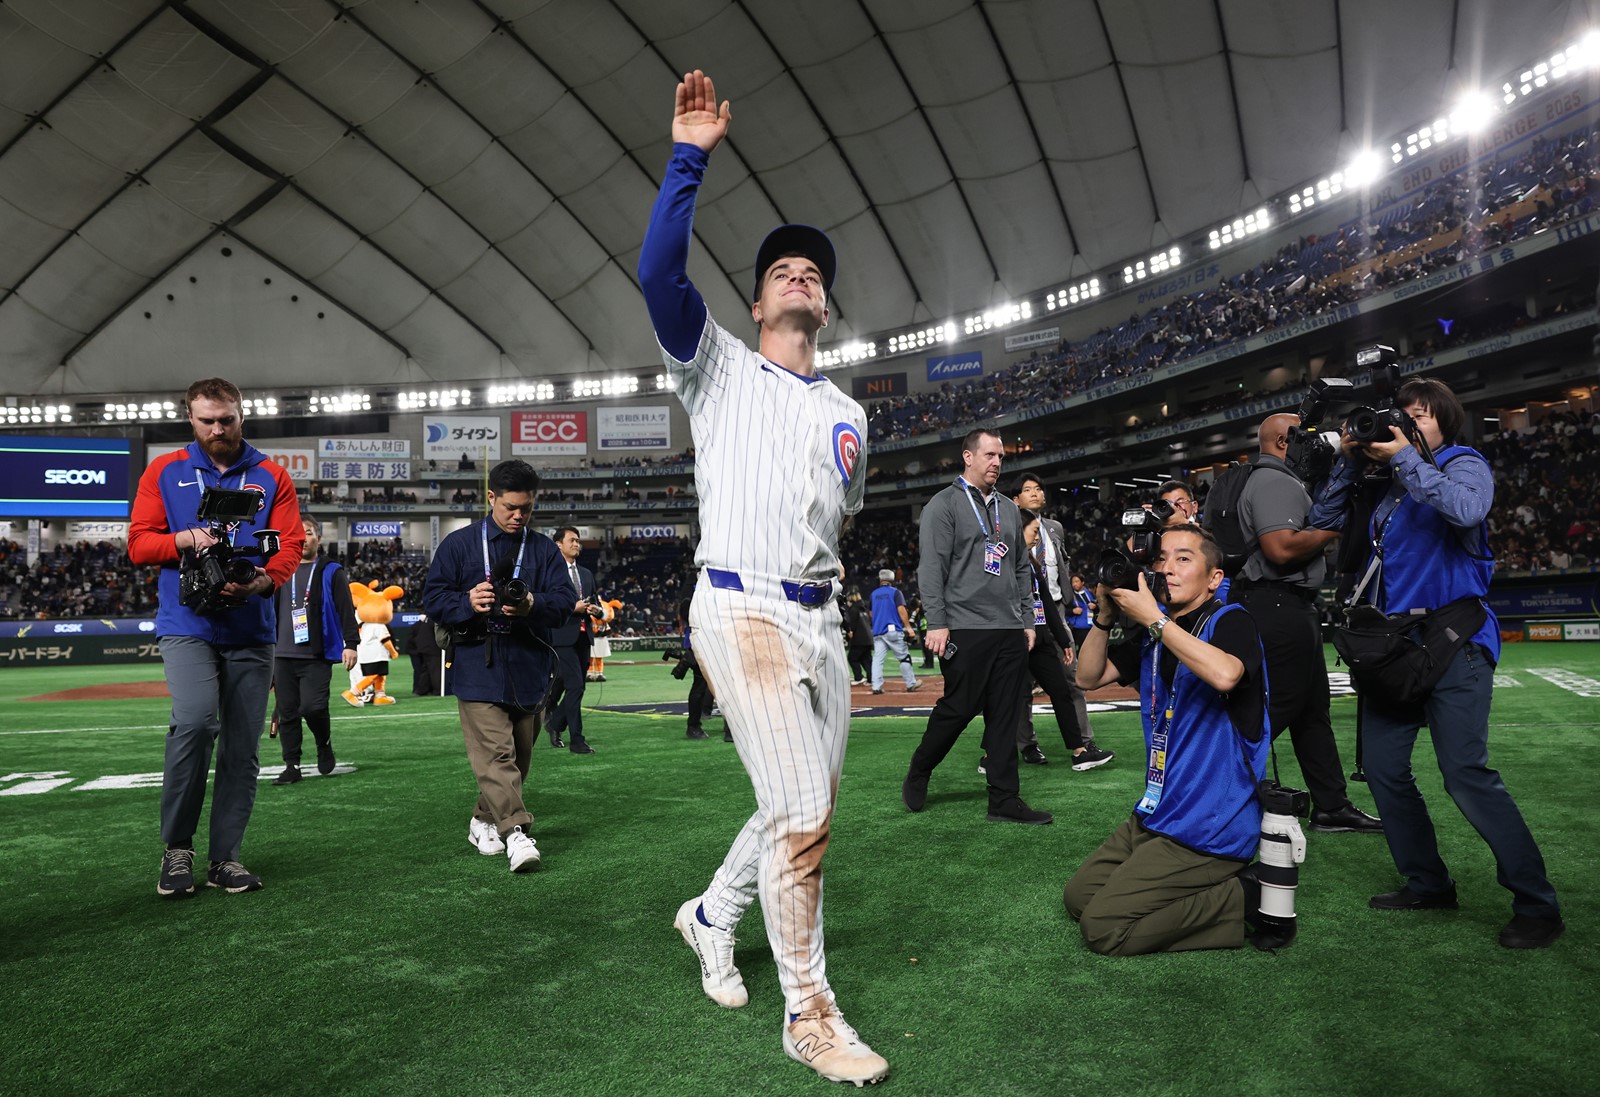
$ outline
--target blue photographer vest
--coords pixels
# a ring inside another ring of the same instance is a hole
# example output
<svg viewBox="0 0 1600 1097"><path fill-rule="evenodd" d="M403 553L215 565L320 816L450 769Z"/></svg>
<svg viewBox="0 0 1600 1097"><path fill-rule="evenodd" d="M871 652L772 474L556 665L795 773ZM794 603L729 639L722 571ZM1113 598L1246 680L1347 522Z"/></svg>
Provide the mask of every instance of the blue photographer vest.
<svg viewBox="0 0 1600 1097"><path fill-rule="evenodd" d="M1262 809L1256 792L1259 781L1264 777L1271 738L1264 681L1260 736L1254 744L1237 732L1228 716L1225 697L1179 661L1170 690L1161 679L1159 669L1161 644L1146 641L1141 657L1140 700L1147 751L1147 787L1135 811L1143 827L1205 854L1246 861L1253 857L1259 844ZM1205 621L1197 637L1209 643L1219 619L1228 612L1248 612L1235 605L1225 605ZM1265 659L1260 670L1265 678Z"/></svg>
<svg viewBox="0 0 1600 1097"><path fill-rule="evenodd" d="M1375 509L1373 537L1382 536L1382 562L1376 606L1385 613L1401 613L1413 609L1434 609L1468 596L1485 597L1494 569L1494 559L1488 549L1486 529L1462 530L1450 524L1436 509L1414 499L1397 481L1385 502ZM1471 639L1485 647L1496 662L1501 654L1498 620L1490 609L1484 624ZM1484 461L1482 456L1468 446L1448 446L1434 455L1440 468L1455 459ZM1396 491L1404 494L1397 506L1388 506Z"/></svg>

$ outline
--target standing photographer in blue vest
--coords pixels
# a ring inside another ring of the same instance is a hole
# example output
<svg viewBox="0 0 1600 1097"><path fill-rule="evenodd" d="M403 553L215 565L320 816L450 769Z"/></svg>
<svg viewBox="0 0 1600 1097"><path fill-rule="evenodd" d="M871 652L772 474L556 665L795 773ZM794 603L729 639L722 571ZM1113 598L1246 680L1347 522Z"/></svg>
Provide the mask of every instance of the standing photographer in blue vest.
<svg viewBox="0 0 1600 1097"><path fill-rule="evenodd" d="M1437 681L1421 700L1404 704L1387 691L1363 690L1360 697L1366 772L1394 861L1406 882L1400 889L1374 896L1368 905L1379 910L1457 909L1456 885L1439 852L1434 827L1411 770L1411 756L1420 725L1427 723L1447 793L1494 852L1500 884L1512 892L1514 917L1499 934L1499 944L1512 949L1550 946L1564 930L1557 897L1535 840L1498 772L1488 767L1488 723L1494 672L1500 653L1499 621L1483 601L1494 569L1484 523L1493 501L1495 483L1488 463L1477 451L1457 443L1467 417L1452 389L1437 379L1412 379L1399 387L1393 404L1411 423L1388 426L1388 439L1360 442L1366 430L1346 430L1342 456L1309 519L1319 529L1341 529L1351 493L1371 463L1388 466L1391 484L1374 509L1367 534L1374 548L1356 597L1386 615L1469 610L1461 637Z"/></svg>

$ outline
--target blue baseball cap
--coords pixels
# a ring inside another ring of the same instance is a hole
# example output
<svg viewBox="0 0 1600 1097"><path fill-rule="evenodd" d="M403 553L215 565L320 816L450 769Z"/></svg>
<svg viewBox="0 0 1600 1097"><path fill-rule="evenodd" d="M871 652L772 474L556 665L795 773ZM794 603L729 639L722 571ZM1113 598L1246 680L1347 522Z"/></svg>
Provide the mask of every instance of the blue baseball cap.
<svg viewBox="0 0 1600 1097"><path fill-rule="evenodd" d="M801 224L785 224L767 234L758 251L752 301L758 301L765 275L774 263L786 255L797 254L809 259L816 264L821 274L825 291L831 295L837 264L835 251L827 235L815 227Z"/></svg>

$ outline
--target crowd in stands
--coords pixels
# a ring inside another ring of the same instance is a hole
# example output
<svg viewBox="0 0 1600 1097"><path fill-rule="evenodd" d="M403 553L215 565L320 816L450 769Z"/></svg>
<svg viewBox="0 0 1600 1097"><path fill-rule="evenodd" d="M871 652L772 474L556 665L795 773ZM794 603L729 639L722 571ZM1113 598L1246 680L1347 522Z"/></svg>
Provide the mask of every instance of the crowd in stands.
<svg viewBox="0 0 1600 1097"><path fill-rule="evenodd" d="M594 570L597 590L603 600L620 600L623 604L612 624L613 633L621 636L670 634L678 632L678 606L694 587L693 542L682 538L644 540L621 539L598 550L585 550L579 561Z"/></svg>
<svg viewBox="0 0 1600 1097"><path fill-rule="evenodd" d="M1539 572L1586 568L1600 560L1600 508L1593 487L1600 478L1600 417L1586 411L1576 415L1560 413L1527 430L1502 432L1479 446L1495 470L1496 504L1489 517L1490 539L1500 569Z"/></svg>
<svg viewBox="0 0 1600 1097"><path fill-rule="evenodd" d="M136 567L129 562L123 544L104 541L59 544L42 551L32 568L28 568L25 547L15 541L0 540L0 617L18 619L61 617L66 618L93 618L154 613L156 568Z"/></svg>
<svg viewBox="0 0 1600 1097"><path fill-rule="evenodd" d="M1026 407L1057 400L1309 317L1491 250L1591 210L1596 186L1598 128L1535 141L1524 153L1446 178L1411 197L1324 238L1308 237L1286 245L1272 259L1222 281L1213 289L1190 293L1085 338L1034 354L1003 372L961 383L947 382L936 391L876 401L868 409L870 439L892 440L995 419Z"/></svg>

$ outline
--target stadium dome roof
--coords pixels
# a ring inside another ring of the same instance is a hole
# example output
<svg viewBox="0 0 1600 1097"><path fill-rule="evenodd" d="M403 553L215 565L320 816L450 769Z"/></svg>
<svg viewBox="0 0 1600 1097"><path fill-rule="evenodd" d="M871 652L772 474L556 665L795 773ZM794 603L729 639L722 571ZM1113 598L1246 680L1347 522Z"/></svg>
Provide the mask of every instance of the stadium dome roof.
<svg viewBox="0 0 1600 1097"><path fill-rule="evenodd" d="M719 317L744 312L756 244L771 225L790 219L825 226L841 250L834 339L950 317L1151 252L1316 177L1583 29L1595 11L1581 0L1308 0L1290 5L1267 0L809 0L799 5L695 0L5 0L0 14L0 391L67 395L172 389L211 371L257 386L419 383L546 376L650 366L657 356L634 276L638 248L667 154L673 83L686 67L710 72L735 116L701 193L691 273Z"/></svg>

